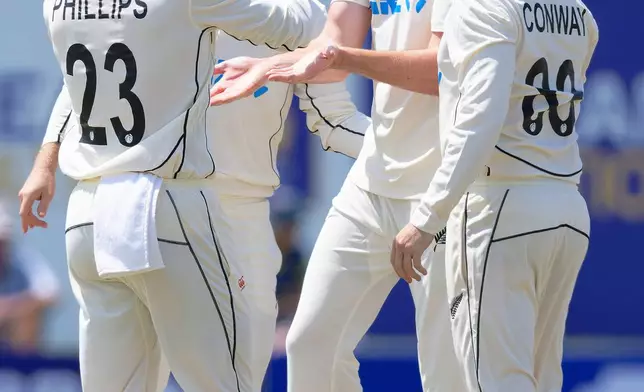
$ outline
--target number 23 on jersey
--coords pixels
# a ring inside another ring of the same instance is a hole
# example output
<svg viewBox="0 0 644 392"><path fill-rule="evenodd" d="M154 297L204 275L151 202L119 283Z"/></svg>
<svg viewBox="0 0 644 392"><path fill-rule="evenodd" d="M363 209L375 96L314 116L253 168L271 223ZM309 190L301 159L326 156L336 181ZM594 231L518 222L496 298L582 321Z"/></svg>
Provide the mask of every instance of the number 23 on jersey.
<svg viewBox="0 0 644 392"><path fill-rule="evenodd" d="M133 120L131 129L125 129L120 117L111 117L110 121L118 140L123 146L132 147L138 144L143 138L146 124L144 108L139 98L133 91L137 78L137 64L133 53L124 43L116 43L110 46L105 55L102 69L97 69L96 60L86 46L80 43L76 43L69 48L66 57L66 71L69 76L74 76L74 67L77 62L81 62L85 68L86 79L80 116L81 134L80 142L93 145L107 145L107 139L106 128L93 126L89 124L90 119L94 106L97 92L98 72L113 72L117 62L121 61L125 67L125 78L119 85L119 99L126 100L131 108Z"/></svg>

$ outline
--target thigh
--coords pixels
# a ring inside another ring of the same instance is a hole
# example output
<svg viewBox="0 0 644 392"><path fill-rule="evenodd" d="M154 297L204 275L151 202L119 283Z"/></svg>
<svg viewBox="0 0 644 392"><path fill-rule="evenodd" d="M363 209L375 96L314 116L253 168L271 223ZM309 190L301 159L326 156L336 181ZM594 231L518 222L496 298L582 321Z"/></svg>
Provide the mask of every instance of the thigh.
<svg viewBox="0 0 644 392"><path fill-rule="evenodd" d="M307 268L299 305L287 339L289 375L289 390L294 392L333 391L351 392L360 389L356 363L353 351L374 320L397 279L389 264L390 239L377 234L349 217L337 211L334 206L329 213L317 241Z"/></svg>
<svg viewBox="0 0 644 392"><path fill-rule="evenodd" d="M445 275L445 237L443 233L437 244L433 245L424 255L423 264L429 273L419 282L413 282L410 286L415 306L416 331L418 342L418 358L423 387L424 391L461 391L465 389L459 369L451 336L450 314Z"/></svg>
<svg viewBox="0 0 644 392"><path fill-rule="evenodd" d="M552 245L553 253L549 263L545 264L538 272L537 284L538 312L535 337L535 374L539 392L550 392L561 391L563 380L561 365L563 354L563 344L567 314L577 278L587 251L589 238L589 217L583 200L578 200L577 204L573 201L564 204L567 211L561 214L577 215L577 220L572 216L567 226L562 227L551 233L553 238ZM578 211L575 213L575 203Z"/></svg>
<svg viewBox="0 0 644 392"><path fill-rule="evenodd" d="M507 195L503 189L497 192L489 192L484 197L467 193L450 218L447 235L447 278L452 282L448 285L451 304L452 332L457 356L469 391L492 390L501 392L536 391L536 384L533 373L534 363L534 336L537 313L536 291L534 283L536 277L529 253L531 245L526 237L508 241L498 241L498 229L502 224L508 231L512 222L504 215Z"/></svg>
<svg viewBox="0 0 644 392"><path fill-rule="evenodd" d="M276 277L282 262L281 253L277 245L269 217L269 203L265 198L229 197L222 196L221 203L223 212L229 218L231 231L239 257L240 268L243 272L246 285L244 293L248 300L252 332L252 368L254 384L254 390L260 390L263 379L272 355L277 315L276 288Z"/></svg>
<svg viewBox="0 0 644 392"><path fill-rule="evenodd" d="M168 375L168 369L161 365L161 352L148 310L133 291L121 281L99 279L93 259L92 233L91 224L67 230L66 237L70 280L73 292L80 306L79 323L79 358L83 390L90 392L128 391L133 392L143 391L150 392L163 391Z"/></svg>
<svg viewBox="0 0 644 392"><path fill-rule="evenodd" d="M228 222L230 234L235 246L240 268L243 273L247 287L244 292L253 307L262 313L276 315L276 301L275 297L276 277L281 267L282 257L280 250L277 245L270 219L270 208L268 200L261 198L221 197L221 203L222 211Z"/></svg>
<svg viewBox="0 0 644 392"><path fill-rule="evenodd" d="M144 295L162 347L170 367L180 386L187 391L241 391L250 390L250 327L248 305L242 291L246 287L237 260L228 223L223 221L217 198L206 190L167 185L159 199L157 210L157 231L165 268L131 277L127 280Z"/></svg>

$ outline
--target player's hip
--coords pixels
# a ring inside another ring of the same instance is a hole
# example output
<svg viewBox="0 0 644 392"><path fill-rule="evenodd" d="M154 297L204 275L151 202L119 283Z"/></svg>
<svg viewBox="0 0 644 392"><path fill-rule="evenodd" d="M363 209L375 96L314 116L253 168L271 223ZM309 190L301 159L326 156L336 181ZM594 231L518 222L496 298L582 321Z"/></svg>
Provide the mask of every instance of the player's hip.
<svg viewBox="0 0 644 392"><path fill-rule="evenodd" d="M452 215L453 220L455 214L471 228L479 227L486 230L493 230L495 239L539 233L564 228L578 232L588 237L590 230L590 219L586 201L580 193L576 185L563 181L544 179L522 182L484 181L477 181L469 188Z"/></svg>
<svg viewBox="0 0 644 392"><path fill-rule="evenodd" d="M247 198L248 200L255 199L259 201L263 201L272 196L274 192L280 185L279 177L272 171L264 173L261 176L253 175L255 173L243 173L240 171L236 173L231 172L230 174L219 171L219 166L215 175L211 177L211 184L219 196L223 199L224 197L241 200Z"/></svg>
<svg viewBox="0 0 644 392"><path fill-rule="evenodd" d="M213 191L208 180L203 179L189 180L181 180L163 179L159 192L159 196L152 202L157 204L144 207L155 211L157 226L163 226L167 220L166 216L175 217L179 214L189 216L189 223L185 226L196 227L199 220L194 219L204 213L203 220L209 216L214 220L222 215L217 194ZM101 181L98 177L92 179L79 181L72 191L69 198L66 222L66 230L81 225L89 225L93 223L94 210L99 207L95 205L95 196ZM118 203L114 203L114 215L119 214ZM124 194L121 198L126 198L130 195Z"/></svg>
<svg viewBox="0 0 644 392"><path fill-rule="evenodd" d="M338 213L381 236L393 238L410 220L414 211L421 199L420 194L416 197L405 199L387 196L373 191L369 188L365 189L361 183L355 181L352 177L348 177L337 196L333 200L333 210Z"/></svg>

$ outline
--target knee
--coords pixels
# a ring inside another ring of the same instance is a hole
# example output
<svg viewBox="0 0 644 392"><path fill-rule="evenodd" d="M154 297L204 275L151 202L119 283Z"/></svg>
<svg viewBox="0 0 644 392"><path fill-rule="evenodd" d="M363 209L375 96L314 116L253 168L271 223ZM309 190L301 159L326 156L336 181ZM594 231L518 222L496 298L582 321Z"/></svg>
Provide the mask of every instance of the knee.
<svg viewBox="0 0 644 392"><path fill-rule="evenodd" d="M306 357L306 351L311 348L307 342L306 333L291 326L287 334L286 338L285 345L287 356L291 361L294 357L298 360L302 357Z"/></svg>
<svg viewBox="0 0 644 392"><path fill-rule="evenodd" d="M285 344L286 351L289 362L295 361L296 363L309 362L315 357L320 359L331 360L333 353L328 348L332 343L320 338L320 336L308 328L299 328L294 323L287 333Z"/></svg>

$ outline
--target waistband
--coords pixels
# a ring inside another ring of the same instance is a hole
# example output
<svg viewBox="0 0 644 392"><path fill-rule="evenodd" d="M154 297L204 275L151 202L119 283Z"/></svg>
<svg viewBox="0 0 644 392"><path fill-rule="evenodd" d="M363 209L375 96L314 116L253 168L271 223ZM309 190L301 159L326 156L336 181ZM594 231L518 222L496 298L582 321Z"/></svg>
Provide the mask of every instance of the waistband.
<svg viewBox="0 0 644 392"><path fill-rule="evenodd" d="M259 185L246 182L233 177L222 174L216 174L209 183L213 186L220 197L248 197L267 198L272 196L275 190L275 188L271 186Z"/></svg>
<svg viewBox="0 0 644 392"><path fill-rule="evenodd" d="M206 187L210 184L211 180L204 178L182 179L178 179L162 178L163 183L165 186L169 186L175 188L179 187L202 188ZM102 177L95 177L93 178L79 180L78 185L83 186L95 186L99 184ZM144 173L150 176L155 176L154 174L148 173Z"/></svg>
<svg viewBox="0 0 644 392"><path fill-rule="evenodd" d="M245 197L250 197L267 198L273 195L275 188L271 186L258 185L245 182L234 177L217 174L215 176L208 178L176 179L166 178L162 178L164 185L174 188L190 187L192 188L201 187L199 188L207 187L216 191L221 196L229 196L234 197L238 196ZM81 180L77 183L82 186L88 186L97 185L100 181L101 177L95 177ZM145 174L153 176L155 174L147 173Z"/></svg>
<svg viewBox="0 0 644 392"><path fill-rule="evenodd" d="M473 187L498 186L532 185L549 185L558 186L560 185L574 188L578 188L578 183L570 179L544 175L509 176L502 176L494 173L492 169L485 165L475 180L472 185Z"/></svg>

